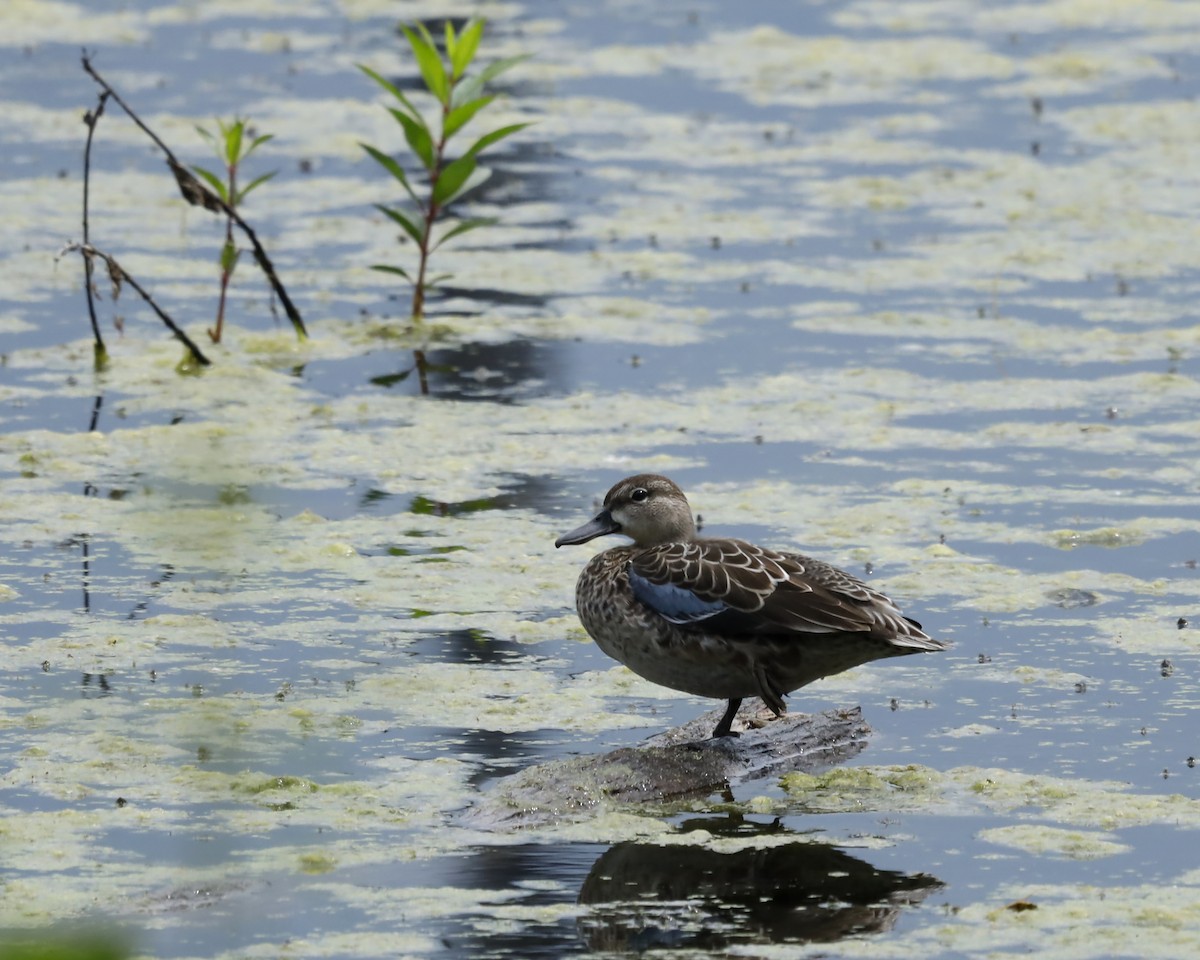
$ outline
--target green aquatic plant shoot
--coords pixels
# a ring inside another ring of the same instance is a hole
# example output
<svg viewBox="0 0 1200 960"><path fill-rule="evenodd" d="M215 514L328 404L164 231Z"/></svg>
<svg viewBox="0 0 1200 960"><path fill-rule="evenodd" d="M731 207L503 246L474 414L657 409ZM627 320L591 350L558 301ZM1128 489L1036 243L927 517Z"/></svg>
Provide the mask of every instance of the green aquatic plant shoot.
<svg viewBox="0 0 1200 960"><path fill-rule="evenodd" d="M224 166L223 177L215 172L199 165L192 165L192 169L206 182L229 208L236 209L251 192L276 175L278 171L273 171L260 175L244 186L238 186L239 168L256 149L273 138L270 134L253 136L244 119L236 118L229 123L217 118L217 134L199 125L195 128L209 143ZM223 330L228 287L241 253L233 240L234 218L227 215L225 239L219 259L221 273L219 298L215 326L207 331L214 344L220 342Z"/></svg>
<svg viewBox="0 0 1200 960"><path fill-rule="evenodd" d="M438 131L395 84L361 63L358 67L396 100L397 105L387 108L401 127L408 147L427 175L428 189L419 194L402 165L389 154L365 142L359 145L399 182L417 211L377 204L377 208L399 227L417 245L418 259L415 275L409 269L389 264L375 264L373 269L400 276L413 285L411 319L418 325L424 317L426 292L450 275L429 276L429 259L434 250L454 237L497 222L495 217L459 218L443 226L449 206L487 177L477 160L482 151L529 125L525 122L505 126L478 137L467 150L451 160L447 153L448 142L497 96L483 93L486 84L528 57L524 55L499 60L468 77L466 72L474 60L482 38L485 20L472 18L458 33L450 20L445 23L443 52L439 50L429 30L423 23L403 27L426 88L442 110Z"/></svg>

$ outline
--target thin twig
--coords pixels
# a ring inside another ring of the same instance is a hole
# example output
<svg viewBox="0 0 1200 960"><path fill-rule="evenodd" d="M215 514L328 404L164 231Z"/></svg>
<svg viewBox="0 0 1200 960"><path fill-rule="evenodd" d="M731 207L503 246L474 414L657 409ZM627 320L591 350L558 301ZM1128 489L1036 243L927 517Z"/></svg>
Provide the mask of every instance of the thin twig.
<svg viewBox="0 0 1200 960"><path fill-rule="evenodd" d="M202 184L175 156L162 140L144 123L92 66L89 55L85 51L82 56L83 69L108 93L138 127L150 137L163 153L184 198L189 204L201 206L208 210L225 214L237 224L251 244L253 255L278 297L299 338L307 340L307 332L300 314L288 295L277 275L270 259L254 231L235 209Z"/></svg>
<svg viewBox="0 0 1200 960"><path fill-rule="evenodd" d="M413 351L415 364L415 368L418 373L419 385L421 396L429 396L428 365L424 349L417 349Z"/></svg>
<svg viewBox="0 0 1200 960"><path fill-rule="evenodd" d="M82 240L84 245L90 245L89 222L90 160L95 128L104 111L109 92L102 90L95 110L86 114L84 120L88 128L83 163ZM94 300L93 277L93 262L91 257L84 255L86 298L95 341L95 351L97 366L103 366L107 353L98 322Z"/></svg>
<svg viewBox="0 0 1200 960"><path fill-rule="evenodd" d="M172 153L163 141L144 123L107 82L102 79L92 66L90 56L85 50L82 55L82 64L84 69L101 87L124 111L137 126L142 129L169 158L173 158Z"/></svg>
<svg viewBox="0 0 1200 960"><path fill-rule="evenodd" d="M98 424L104 397L102 393L94 398L92 413L90 418L88 432L94 432L98 429Z"/></svg>
<svg viewBox="0 0 1200 960"><path fill-rule="evenodd" d="M89 244L69 244L62 253L79 251L87 262L97 257L105 262L110 278L115 286L125 283L129 284L155 312L172 333L183 343L197 363L207 366L211 363L196 345L165 311L161 309L150 294L110 255Z"/></svg>

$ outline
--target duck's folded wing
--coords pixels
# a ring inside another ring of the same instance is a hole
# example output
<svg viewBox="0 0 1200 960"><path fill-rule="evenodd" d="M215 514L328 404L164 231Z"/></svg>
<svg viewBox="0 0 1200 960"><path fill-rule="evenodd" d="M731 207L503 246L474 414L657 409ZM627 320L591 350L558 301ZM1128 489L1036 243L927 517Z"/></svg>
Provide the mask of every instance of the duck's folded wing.
<svg viewBox="0 0 1200 960"><path fill-rule="evenodd" d="M683 625L707 621L729 610L729 606L722 600L707 600L686 587L670 583L657 583L643 577L632 566L629 571L629 581L634 596L670 622Z"/></svg>
<svg viewBox="0 0 1200 960"><path fill-rule="evenodd" d="M670 622L700 626L707 631L733 635L775 635L797 633L866 633L884 638L911 635L923 637L918 624L904 617L887 598L846 572L800 555L781 553L736 540L725 539L666 544L638 551L630 560L628 575L634 595Z"/></svg>

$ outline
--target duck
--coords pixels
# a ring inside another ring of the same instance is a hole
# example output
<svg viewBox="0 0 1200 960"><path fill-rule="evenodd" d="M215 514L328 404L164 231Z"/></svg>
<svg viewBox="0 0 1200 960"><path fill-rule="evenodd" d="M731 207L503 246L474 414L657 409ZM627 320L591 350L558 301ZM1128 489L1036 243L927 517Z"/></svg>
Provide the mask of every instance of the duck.
<svg viewBox="0 0 1200 960"><path fill-rule="evenodd" d="M633 541L598 552L583 568L576 583L576 607L582 626L603 652L650 682L696 696L725 700L728 706L711 735L715 739L739 735L731 728L743 700L757 695L778 718L786 714L785 696L815 681L875 660L945 650L950 644L927 635L919 622L903 614L889 598L850 573L803 554L759 546L740 539L699 537L690 504L679 486L665 476L643 472L613 484L596 516L555 540L556 549L619 533Z"/></svg>

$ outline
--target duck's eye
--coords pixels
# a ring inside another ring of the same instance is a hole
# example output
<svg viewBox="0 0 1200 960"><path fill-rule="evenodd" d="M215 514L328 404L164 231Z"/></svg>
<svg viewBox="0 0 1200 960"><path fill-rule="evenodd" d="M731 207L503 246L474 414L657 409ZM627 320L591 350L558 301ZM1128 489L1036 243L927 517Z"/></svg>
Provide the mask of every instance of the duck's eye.
<svg viewBox="0 0 1200 960"><path fill-rule="evenodd" d="M635 488L631 494L631 500L636 503L640 503L646 501L649 496L648 490L644 488Z"/></svg>

